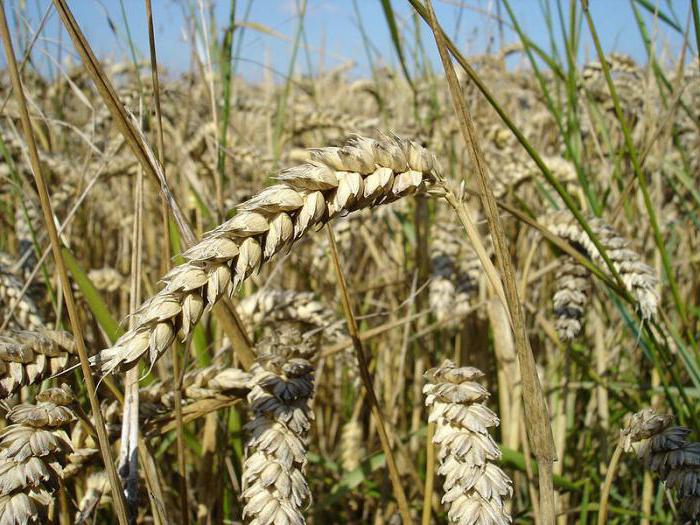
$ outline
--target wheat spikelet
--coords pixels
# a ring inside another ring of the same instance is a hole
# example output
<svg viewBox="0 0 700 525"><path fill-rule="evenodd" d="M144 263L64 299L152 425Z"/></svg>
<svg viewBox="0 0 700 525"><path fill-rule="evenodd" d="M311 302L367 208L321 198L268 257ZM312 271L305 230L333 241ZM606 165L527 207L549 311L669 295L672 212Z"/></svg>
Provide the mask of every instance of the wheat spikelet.
<svg viewBox="0 0 700 525"><path fill-rule="evenodd" d="M1 266L0 269L0 309L5 313L0 315L0 325L7 320L3 317L14 308L13 316L9 321L8 326L16 328L20 328L34 330L42 328L44 325L41 315L37 306L26 294L21 295L22 285L18 278Z"/></svg>
<svg viewBox="0 0 700 525"><path fill-rule="evenodd" d="M49 330L35 331L11 330L0 336L0 398L5 398L16 392L20 387L34 384L50 376L63 371L74 363L76 352L72 336L68 332Z"/></svg>
<svg viewBox="0 0 700 525"><path fill-rule="evenodd" d="M267 325L274 329L277 323L284 322L289 322L300 325L303 332L310 330L314 332L321 330L323 338L330 342L336 342L346 337L342 322L329 307L316 300L313 293L290 290L264 288L240 301L239 308L242 319L249 331L258 326Z"/></svg>
<svg viewBox="0 0 700 525"><path fill-rule="evenodd" d="M425 375L427 382L423 390L426 397L425 402L430 412L429 421L437 424L433 442L438 447L439 473L444 477L442 502L449 507L448 516L451 523L468 524L499 525L511 523L511 519L506 506L506 500L512 496L512 483L505 473L494 463L500 456L500 450L489 434L488 429L499 424L497 416L484 404L489 395L486 389L474 381L484 376L478 369L470 367L456 367L449 359L440 367L429 370Z"/></svg>
<svg viewBox="0 0 700 525"><path fill-rule="evenodd" d="M91 360L107 374L119 367L132 367L148 351L151 364L170 346L180 328L186 336L205 310L226 294L230 296L240 283L278 253L288 249L309 230L324 224L340 214L389 202L422 189L434 180L435 158L418 144L395 137L383 137L379 140L355 137L339 148L325 148L312 151L312 162L285 170L278 176L280 184L269 187L239 206L238 214L207 234L204 239L183 254L187 262L175 268L164 277L165 288L142 305L134 315L133 327L118 340L113 347L102 351Z"/></svg>
<svg viewBox="0 0 700 525"><path fill-rule="evenodd" d="M625 286L635 300L643 318L650 319L655 316L659 300L657 289L657 279L652 268L641 261L640 256L628 247L630 243L616 232L611 226L601 219L595 217L590 219L588 223L606 251L616 270L620 275ZM555 234L570 242L587 256L602 267L607 268L600 254L591 240L569 211L565 210L550 214L540 220Z"/></svg>
<svg viewBox="0 0 700 525"><path fill-rule="evenodd" d="M700 519L700 442L689 442L687 436L691 433L687 428L672 426L673 416L657 415L653 409L647 408L628 417L624 428L621 433L623 448L627 451L634 451L642 462L665 482L666 486L675 490L679 499L678 505L680 521L689 525Z"/></svg>
<svg viewBox="0 0 700 525"><path fill-rule="evenodd" d="M580 333L586 304L591 290L591 281L590 272L568 255L560 257L560 262L555 279L555 292L553 296L554 314L556 319L555 326L560 339L565 341L574 339Z"/></svg>
<svg viewBox="0 0 700 525"><path fill-rule="evenodd" d="M306 443L313 415L310 404L314 389L313 380L313 368L308 359L311 353L309 345L302 342L298 333L284 333L276 340L264 341L258 348L260 357L251 369L251 390L247 398L254 418L244 426L250 436L246 444L246 456L243 473L243 498L245 502L243 516L252 525L264 525L281 523L300 525L306 523L301 511L310 500L311 496L304 474L306 467Z"/></svg>
<svg viewBox="0 0 700 525"><path fill-rule="evenodd" d="M67 405L73 402L73 395L65 384L64 387L48 389L37 396L38 405L17 405L8 412L7 418L14 423L3 430L0 436L0 523L7 525L44 522L48 508L53 502L52 494L58 489L60 480L63 476L62 469L72 448L67 434L59 428L76 419L72 411Z"/></svg>

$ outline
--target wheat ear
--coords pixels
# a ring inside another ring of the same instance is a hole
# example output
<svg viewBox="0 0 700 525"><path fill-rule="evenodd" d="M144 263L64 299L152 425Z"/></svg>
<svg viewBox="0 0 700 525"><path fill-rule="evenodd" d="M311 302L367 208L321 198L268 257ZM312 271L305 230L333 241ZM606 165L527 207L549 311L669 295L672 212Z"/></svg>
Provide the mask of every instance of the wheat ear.
<svg viewBox="0 0 700 525"><path fill-rule="evenodd" d="M290 322L301 325L301 327L312 332L321 331L322 338L331 343L335 343L347 337L343 326L342 319L338 319L333 309L317 300L312 293L293 290L263 288L240 301L239 308L242 319L248 331L252 332L254 328L264 324L274 327L279 322Z"/></svg>
<svg viewBox="0 0 700 525"><path fill-rule="evenodd" d="M72 336L68 332L51 330L32 331L22 330L11 330L0 336L0 398L5 398L16 392L20 387L34 384L50 376L63 371L74 364L76 352Z"/></svg>
<svg viewBox="0 0 700 525"><path fill-rule="evenodd" d="M473 367L456 367L449 359L439 367L431 369L424 375L427 381L423 391L426 396L425 402L430 411L429 422L434 422L437 427L432 441L438 448L439 469L438 473L444 477L442 502L449 507L448 514L449 521L453 523L476 525L504 525L512 522L505 502L512 496L512 481L494 462L501 456L498 446L489 434L488 429L499 424L498 417L484 404L489 395L487 390L475 380L483 377L483 373Z"/></svg>
<svg viewBox="0 0 700 525"><path fill-rule="evenodd" d="M392 201L422 189L435 180L435 160L432 154L416 143L395 137L382 136L379 140L357 137L350 139L344 146L311 150L311 162L282 171L277 177L280 183L267 188L239 206L237 215L206 234L202 240L183 254L187 262L174 268L164 277L165 287L141 306L135 314L133 326L114 345L93 357L92 364L98 366L102 372L109 373L119 367L130 368L147 352L152 365L169 346L180 329L186 337L205 309L213 305L225 294L231 295L241 282L277 254L288 249L310 229L319 227L338 215Z"/></svg>
<svg viewBox="0 0 700 525"><path fill-rule="evenodd" d="M639 254L629 248L629 241L618 234L611 226L601 219L595 217L588 220L589 226L599 240L620 276L626 288L636 301L643 319L650 319L654 317L658 308L659 297L656 289L657 281L654 271L651 267L643 263ZM553 233L570 242L590 259L606 268L603 260L594 244L569 211L565 210L550 214L540 219Z"/></svg>
<svg viewBox="0 0 700 525"><path fill-rule="evenodd" d="M44 323L36 305L27 295L21 293L23 287L19 279L11 273L0 267L0 302L4 310L7 312L14 310L14 318L7 320L0 314L0 325L7 324L11 327L34 330L42 328Z"/></svg>
<svg viewBox="0 0 700 525"><path fill-rule="evenodd" d="M8 525L45 522L48 507L53 503L53 494L59 487L63 474L62 470L72 449L70 440L61 427L75 420L75 415L68 406L75 399L66 385L60 388L51 388L37 395L37 405L24 404L15 406L7 413L7 418L14 423L3 430L0 436L0 523Z"/></svg>
<svg viewBox="0 0 700 525"><path fill-rule="evenodd" d="M267 341L258 346L259 358L251 368L252 380L248 401L254 418L244 426L250 437L246 444L246 456L243 473L243 498L245 502L243 516L252 525L270 525L281 523L292 525L301 525L305 523L302 510L312 497L304 474L307 465L306 450L308 434L313 417L310 402L314 390L313 377L313 368L308 359L310 347L302 341L297 331L296 337L283 334L284 339Z"/></svg>
<svg viewBox="0 0 700 525"><path fill-rule="evenodd" d="M653 409L647 408L629 417L622 433L622 446L627 451L635 451L638 458L664 481L667 487L675 489L679 499L678 504L679 517L682 523L690 525L700 519L700 442L691 442L686 438L690 433L689 429L672 425L673 417L668 415L657 415Z"/></svg>

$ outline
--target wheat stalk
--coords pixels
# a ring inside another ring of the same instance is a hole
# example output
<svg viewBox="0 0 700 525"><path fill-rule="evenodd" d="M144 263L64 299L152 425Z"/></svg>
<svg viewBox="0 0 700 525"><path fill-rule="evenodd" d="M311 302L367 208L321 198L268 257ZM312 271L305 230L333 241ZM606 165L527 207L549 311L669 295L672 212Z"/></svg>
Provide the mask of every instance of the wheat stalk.
<svg viewBox="0 0 700 525"><path fill-rule="evenodd" d="M437 424L432 442L439 447L438 456L440 464L438 473L444 477L442 502L448 505L448 519L453 523L476 525L504 525L512 522L505 502L512 496L512 481L494 462L500 458L500 450L489 434L488 429L499 424L497 416L484 404L489 395L487 389L474 381L484 376L478 369L470 367L456 367L450 360L424 374L427 381L423 391L426 396L425 403L430 412L429 422Z"/></svg>
<svg viewBox="0 0 700 525"><path fill-rule="evenodd" d="M225 294L230 296L239 284L278 253L288 249L309 230L320 226L341 214L389 202L423 189L435 180L435 159L427 150L413 142L394 137L382 136L378 141L356 136L342 146L311 150L312 162L282 171L278 177L280 183L267 188L238 207L238 214L205 235L203 239L183 254L187 262L174 268L164 277L165 287L137 310L132 328L110 348L102 351L91 360L102 372L109 373L119 367L130 368L148 351L150 364L154 363L169 346L180 329L186 337L206 308L211 307Z"/></svg>

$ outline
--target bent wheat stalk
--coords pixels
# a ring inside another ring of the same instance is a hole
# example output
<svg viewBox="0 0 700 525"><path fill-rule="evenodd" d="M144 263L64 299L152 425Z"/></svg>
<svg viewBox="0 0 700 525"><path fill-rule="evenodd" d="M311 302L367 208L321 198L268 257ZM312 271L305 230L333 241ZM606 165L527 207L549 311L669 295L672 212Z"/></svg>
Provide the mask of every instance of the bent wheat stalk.
<svg viewBox="0 0 700 525"><path fill-rule="evenodd" d="M338 215L390 202L423 189L437 180L435 157L417 143L394 136L383 135L377 140L355 136L343 146L311 150L311 162L282 171L277 177L280 183L267 188L239 206L237 215L206 234L204 238L183 254L187 262L174 268L164 277L165 287L135 311L133 327L110 348L101 351L91 361L104 373L109 373L118 368L127 369L134 366L147 352L151 365L164 353L180 329L186 337L206 309L212 306L225 294L230 296L245 279L280 252L287 250L310 229L320 227Z"/></svg>

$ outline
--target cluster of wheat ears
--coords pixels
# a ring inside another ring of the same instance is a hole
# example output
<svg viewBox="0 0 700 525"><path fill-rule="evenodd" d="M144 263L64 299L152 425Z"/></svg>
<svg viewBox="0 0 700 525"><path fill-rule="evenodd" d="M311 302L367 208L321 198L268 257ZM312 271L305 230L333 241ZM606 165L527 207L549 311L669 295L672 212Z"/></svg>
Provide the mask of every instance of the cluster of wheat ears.
<svg viewBox="0 0 700 525"><path fill-rule="evenodd" d="M233 24L214 48L223 60L196 57L201 75L161 80L152 31L151 65L98 62L65 1L53 3L81 61L52 75L39 74L30 59L36 39L12 41L3 5L0 20L8 74L0 84L0 525L31 523L249 523L255 525L321 523L448 523L498 525L512 523L694 523L700 519L700 443L692 440L700 418L699 293L700 74L696 63L664 62L653 54L644 66L621 54L602 55L580 67L555 60L521 33L521 43L497 54L464 57L441 29L430 2L409 2L435 35L445 72L374 67L372 80L351 80L346 66L312 76L291 75L286 82L248 82L230 71L231 43L243 26ZM596 36L586 2L572 13ZM523 58L519 68L505 67L511 56ZM194 41L208 33L193 23Z"/></svg>

